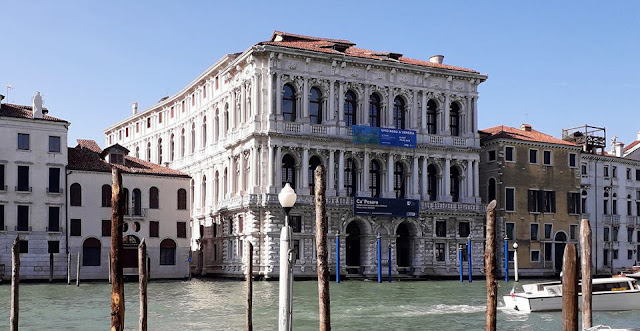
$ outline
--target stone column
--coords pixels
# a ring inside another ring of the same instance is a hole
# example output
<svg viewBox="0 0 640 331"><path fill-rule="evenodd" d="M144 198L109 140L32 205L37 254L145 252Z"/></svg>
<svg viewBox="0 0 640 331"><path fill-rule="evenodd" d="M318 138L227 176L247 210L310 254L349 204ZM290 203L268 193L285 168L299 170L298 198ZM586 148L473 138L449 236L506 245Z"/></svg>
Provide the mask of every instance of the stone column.
<svg viewBox="0 0 640 331"><path fill-rule="evenodd" d="M476 161L473 161L474 172L473 181L474 185L474 189L473 196L477 198L478 196L479 198L479 164L478 160L474 160Z"/></svg>
<svg viewBox="0 0 640 331"><path fill-rule="evenodd" d="M422 168L421 177L421 194L422 200L428 200L428 196L427 192L428 188L428 179L427 175L428 159L425 155L423 158L422 156L422 165L421 170Z"/></svg>
<svg viewBox="0 0 640 331"><path fill-rule="evenodd" d="M327 196L334 196L336 191L335 186L335 162L334 157L335 151L333 150L329 150L329 158L328 163L326 167L327 171L326 186L326 192Z"/></svg>
<svg viewBox="0 0 640 331"><path fill-rule="evenodd" d="M309 92L308 77L304 77L303 81L304 81L303 85L302 98L302 108L303 112L302 117L305 121L306 122L308 122L309 116Z"/></svg>
<svg viewBox="0 0 640 331"><path fill-rule="evenodd" d="M426 133L427 129L427 92L422 90L421 95L421 131L422 133Z"/></svg>
<svg viewBox="0 0 640 331"><path fill-rule="evenodd" d="M471 198L474 196L473 193L473 178L474 180L473 171L473 160L469 159L467 161L467 173L466 178L467 186L466 184L467 190L467 197Z"/></svg>
<svg viewBox="0 0 640 331"><path fill-rule="evenodd" d="M477 121L478 114L477 111L477 101L478 97L476 96L477 97L473 97L471 102L472 108L472 112L473 116L472 121L472 129L474 137L475 137L478 135L477 130L478 132Z"/></svg>
<svg viewBox="0 0 640 331"><path fill-rule="evenodd" d="M247 99L246 86L246 82L241 83L241 97L240 114L239 119L240 125L241 127L243 123L244 124L247 119L246 112L246 103Z"/></svg>
<svg viewBox="0 0 640 331"><path fill-rule="evenodd" d="M389 197L395 197L394 192L394 155L390 153L389 152L387 159L387 185L386 196Z"/></svg>
<svg viewBox="0 0 640 331"><path fill-rule="evenodd" d="M368 111L369 113L369 106L370 88L368 84L365 84L364 89L364 94L362 98L362 109L359 113L360 116L356 116L358 119L358 124L365 125L370 125L369 120ZM368 187L365 189L368 190Z"/></svg>
<svg viewBox="0 0 640 331"><path fill-rule="evenodd" d="M302 194L309 194L309 149L305 147L304 149L303 147L302 160L301 174L302 180Z"/></svg>
<svg viewBox="0 0 640 331"><path fill-rule="evenodd" d="M418 100L417 94L417 90L413 90L413 103L411 108L411 112L410 116L411 120L410 128L416 131L419 127L418 118L418 108L417 104Z"/></svg>
<svg viewBox="0 0 640 331"><path fill-rule="evenodd" d="M270 93L273 93L273 99L275 100L276 114L278 122L283 120L282 111L282 89L281 74L277 73L276 74L276 83L275 90L270 90Z"/></svg>
<svg viewBox="0 0 640 331"><path fill-rule="evenodd" d="M412 192L411 194L413 199L415 199L419 198L419 163L418 165L419 160L418 156L413 156L412 171L411 175L412 181Z"/></svg>
<svg viewBox="0 0 640 331"><path fill-rule="evenodd" d="M251 79L251 104L250 115L254 117L254 121L257 120L258 111L261 107L257 106L260 104L260 96L259 98L261 88L259 86L260 73L259 73L258 69Z"/></svg>
<svg viewBox="0 0 640 331"><path fill-rule="evenodd" d="M275 169L275 175L276 183L275 181L274 186L275 188L274 193L279 193L279 192L282 187L282 158L281 151L282 147L277 145L275 153L275 163L274 161Z"/></svg>
<svg viewBox="0 0 640 331"><path fill-rule="evenodd" d="M229 197L231 197L235 196L236 190L233 188L237 188L236 181L237 181L236 174L236 167L234 155L232 154L229 160L230 164L229 168L230 170L228 176L229 174L228 181L228 186Z"/></svg>
<svg viewBox="0 0 640 331"><path fill-rule="evenodd" d="M370 160L370 156L368 151L365 151L364 153L362 169L362 181L361 179L362 187L361 196L370 197L371 197L371 193L369 189L369 174Z"/></svg>
<svg viewBox="0 0 640 331"><path fill-rule="evenodd" d="M329 89L329 93L328 106L329 114L328 119L331 124L333 124L335 120L335 93L334 88L335 80L331 79L330 82Z"/></svg>
<svg viewBox="0 0 640 331"><path fill-rule="evenodd" d="M252 193L256 194L259 193L259 189L261 185L260 181L262 170L260 166L260 153L261 149L257 146L253 146L252 151L251 150L253 163L252 164L252 188L253 186Z"/></svg>
<svg viewBox="0 0 640 331"><path fill-rule="evenodd" d="M338 82L339 86L338 105L338 124L339 126L343 126L345 125L344 116L344 85L342 81Z"/></svg>
<svg viewBox="0 0 640 331"><path fill-rule="evenodd" d="M267 187L268 192L273 193L274 193L275 183L274 167L275 165L275 153L274 146L270 144L269 143L268 150L268 162L267 166L268 168L267 172L268 180L268 189Z"/></svg>
<svg viewBox="0 0 640 331"><path fill-rule="evenodd" d="M451 158L452 157L448 156L444 159L445 163L443 171L443 183L442 187L444 188L443 197L444 195L444 201L452 201L452 198L450 193L451 191L450 169L450 162Z"/></svg>
<svg viewBox="0 0 640 331"><path fill-rule="evenodd" d="M237 195L241 195L245 186L244 185L244 180L245 164L244 155L243 151L240 151L239 156L239 160L238 164L239 168L239 177L238 175L236 179L237 181L236 191Z"/></svg>
<svg viewBox="0 0 640 331"><path fill-rule="evenodd" d="M344 151L342 150L339 151L338 164L338 186L337 190L339 196L345 196L346 194L344 184L344 167L345 169ZM357 191L357 188L353 188L353 189Z"/></svg>
<svg viewBox="0 0 640 331"><path fill-rule="evenodd" d="M441 133L440 131L441 134L449 135L451 134L450 129L450 98L448 92L445 97L445 101L443 105L443 108L442 113L444 117L441 123L443 123L444 128L443 126Z"/></svg>
<svg viewBox="0 0 640 331"><path fill-rule="evenodd" d="M388 127L393 127L393 108L394 102L395 92L393 87L389 86L388 89L388 98L387 109L385 118L386 118L385 123L383 123L383 126Z"/></svg>
<svg viewBox="0 0 640 331"><path fill-rule="evenodd" d="M235 126L237 113L236 104L236 95L235 90L236 89L232 88L231 93L231 103L229 106L229 126L230 130L229 131L232 131L237 127Z"/></svg>

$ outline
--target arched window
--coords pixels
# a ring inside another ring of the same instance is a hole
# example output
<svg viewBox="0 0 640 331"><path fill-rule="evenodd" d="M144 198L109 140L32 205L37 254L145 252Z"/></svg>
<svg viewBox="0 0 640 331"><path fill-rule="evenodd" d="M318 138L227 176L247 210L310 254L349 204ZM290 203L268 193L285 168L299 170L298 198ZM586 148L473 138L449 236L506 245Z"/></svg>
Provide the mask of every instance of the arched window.
<svg viewBox="0 0 640 331"><path fill-rule="evenodd" d="M160 137L158 140L158 152L157 150L158 158L158 164L162 164L162 140Z"/></svg>
<svg viewBox="0 0 640 331"><path fill-rule="evenodd" d="M224 117L224 129L222 133L225 134L229 131L230 127L229 126L229 103L225 104Z"/></svg>
<svg viewBox="0 0 640 331"><path fill-rule="evenodd" d="M175 156L175 145L174 134L172 133L170 137L170 161L173 161Z"/></svg>
<svg viewBox="0 0 640 331"><path fill-rule="evenodd" d="M135 157L138 158L139 158L139 153L140 149L139 146L136 146Z"/></svg>
<svg viewBox="0 0 640 331"><path fill-rule="evenodd" d="M459 136L460 134L460 124L459 120L460 116L459 111L460 113L460 108L459 103L455 102L453 102L450 107L450 127L451 135L454 136Z"/></svg>
<svg viewBox="0 0 640 331"><path fill-rule="evenodd" d="M235 179L232 183L233 187L232 188L232 193L236 193L239 192L239 188L238 186L240 178L241 172L240 162L238 158L237 160L234 161Z"/></svg>
<svg viewBox="0 0 640 331"><path fill-rule="evenodd" d="M452 196L452 200L453 202L457 202L459 201L460 181L460 174L459 170L457 166L454 166L450 168L450 195Z"/></svg>
<svg viewBox="0 0 640 331"><path fill-rule="evenodd" d="M112 189L110 185L106 184L104 184L101 189L101 197L102 207L111 207L111 199Z"/></svg>
<svg viewBox="0 0 640 331"><path fill-rule="evenodd" d="M222 195L222 199L226 198L227 194L228 186L228 169L226 168L224 169L223 178L223 186Z"/></svg>
<svg viewBox="0 0 640 331"><path fill-rule="evenodd" d="M344 107L344 119L346 127L350 127L356 124L356 117L357 101L355 93L351 91L348 91L345 96Z"/></svg>
<svg viewBox="0 0 640 331"><path fill-rule="evenodd" d="M394 127L397 129L405 129L405 113L406 115L405 108L405 102L403 98L398 96L394 100L393 113L393 117Z"/></svg>
<svg viewBox="0 0 640 331"><path fill-rule="evenodd" d="M213 129L213 140L214 142L218 140L219 139L220 131L220 119L219 110L220 109L216 108L214 120Z"/></svg>
<svg viewBox="0 0 640 331"><path fill-rule="evenodd" d="M217 171L215 172L214 183L214 188L213 186L214 191L214 195L213 197L214 201L218 201L220 200L219 191L219 183L220 185L219 178L219 172Z"/></svg>
<svg viewBox="0 0 640 331"><path fill-rule="evenodd" d="M185 153L186 142L185 139L185 129L183 128L182 127L180 139L181 152L180 154L181 158L184 157Z"/></svg>
<svg viewBox="0 0 640 331"><path fill-rule="evenodd" d="M159 191L157 187L151 187L149 191L149 208L152 209L158 209L159 207Z"/></svg>
<svg viewBox="0 0 640 331"><path fill-rule="evenodd" d="M147 145L146 161L151 162L151 142L148 142Z"/></svg>
<svg viewBox="0 0 640 331"><path fill-rule="evenodd" d="M287 182L295 189L296 185L295 170L295 160L291 155L287 154L282 159L282 186L283 188Z"/></svg>
<svg viewBox="0 0 640 331"><path fill-rule="evenodd" d="M496 199L496 181L494 178L490 178L488 184L488 198L487 203L488 203Z"/></svg>
<svg viewBox="0 0 640 331"><path fill-rule="evenodd" d="M315 179L314 172L317 166L321 165L322 163L319 157L315 156L314 156L310 158L309 163L308 176L309 180L309 184L310 194L313 195L315 194Z"/></svg>
<svg viewBox="0 0 640 331"><path fill-rule="evenodd" d="M289 122L296 122L296 102L295 89L289 84L285 84L283 88L282 112L283 113L284 121Z"/></svg>
<svg viewBox="0 0 640 331"><path fill-rule="evenodd" d="M177 209L182 210L186 210L187 208L187 194L186 190L181 188L182 189L178 189L177 194Z"/></svg>
<svg viewBox="0 0 640 331"><path fill-rule="evenodd" d="M191 134L191 153L192 155L195 151L196 141L196 131L195 133L196 126L195 128L195 123L192 123Z"/></svg>
<svg viewBox="0 0 640 331"><path fill-rule="evenodd" d="M429 201L436 201L437 199L437 189L438 191L437 182L437 169L435 165L432 164L428 166L427 171L428 187L428 191Z"/></svg>
<svg viewBox="0 0 640 331"><path fill-rule="evenodd" d="M344 172L344 183L347 196L355 197L357 189L357 171L355 162L352 158L348 158L345 165Z"/></svg>
<svg viewBox="0 0 640 331"><path fill-rule="evenodd" d="M81 203L82 198L81 185L77 183L75 183L70 186L70 205L73 206L82 206L82 201Z"/></svg>
<svg viewBox="0 0 640 331"><path fill-rule="evenodd" d="M193 178L190 183L190 200L191 210L195 209L194 208L194 206L195 186Z"/></svg>
<svg viewBox="0 0 640 331"><path fill-rule="evenodd" d="M433 100L429 100L427 103L427 129L429 134L436 134L437 130L437 103Z"/></svg>
<svg viewBox="0 0 640 331"><path fill-rule="evenodd" d="M176 242L168 238L161 241L160 246L160 265L176 265Z"/></svg>
<svg viewBox="0 0 640 331"><path fill-rule="evenodd" d="M309 115L311 124L321 124L323 119L322 99L322 95L319 89L314 87L310 89L309 108Z"/></svg>
<svg viewBox="0 0 640 331"><path fill-rule="evenodd" d="M604 193L603 208L603 212L606 216L607 215L609 214L609 194L606 190Z"/></svg>
<svg viewBox="0 0 640 331"><path fill-rule="evenodd" d="M400 162L396 162L394 166L394 189L395 195L397 199L405 199L405 178L404 165Z"/></svg>
<svg viewBox="0 0 640 331"><path fill-rule="evenodd" d="M206 175L203 175L202 179L201 190L201 207L204 208L206 207L206 196L207 184L207 180Z"/></svg>
<svg viewBox="0 0 640 331"><path fill-rule="evenodd" d="M381 107L380 98L377 93L376 95L375 93L370 96L369 105L369 125L373 127L380 127L381 125Z"/></svg>
<svg viewBox="0 0 640 331"><path fill-rule="evenodd" d="M618 215L617 204L617 193L613 193L612 196L612 215Z"/></svg>
<svg viewBox="0 0 640 331"><path fill-rule="evenodd" d="M83 243L82 260L83 258L83 266L100 266L101 244L99 240L95 238L87 238Z"/></svg>
<svg viewBox="0 0 640 331"><path fill-rule="evenodd" d="M369 175L369 188L371 196L376 198L380 198L381 186L381 171L380 165L377 160L372 160L370 164Z"/></svg>
<svg viewBox="0 0 640 331"><path fill-rule="evenodd" d="M206 116L203 117L202 130L202 147L205 148L207 144L207 120Z"/></svg>
<svg viewBox="0 0 640 331"><path fill-rule="evenodd" d="M142 202L141 191L137 188L132 191L133 215L137 215L138 216L142 214Z"/></svg>

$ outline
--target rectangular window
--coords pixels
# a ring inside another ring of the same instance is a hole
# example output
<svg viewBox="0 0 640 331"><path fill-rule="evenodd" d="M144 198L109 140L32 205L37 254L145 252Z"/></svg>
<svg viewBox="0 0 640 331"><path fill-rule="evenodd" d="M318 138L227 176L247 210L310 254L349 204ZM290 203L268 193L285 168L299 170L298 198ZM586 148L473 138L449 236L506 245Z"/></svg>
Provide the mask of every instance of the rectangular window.
<svg viewBox="0 0 640 331"><path fill-rule="evenodd" d="M0 231L5 231L5 220L4 209L4 205L2 204L0 204Z"/></svg>
<svg viewBox="0 0 640 331"><path fill-rule="evenodd" d="M58 136L49 136L49 152L55 153L59 153L61 151L61 147L60 144L61 138Z"/></svg>
<svg viewBox="0 0 640 331"><path fill-rule="evenodd" d="M219 77L216 76L215 79L215 89L217 90L219 87Z"/></svg>
<svg viewBox="0 0 640 331"><path fill-rule="evenodd" d="M632 243L633 241L634 228L629 226L627 228L627 241L628 243Z"/></svg>
<svg viewBox="0 0 640 331"><path fill-rule="evenodd" d="M173 118L174 116L174 107L173 105L170 109L170 117Z"/></svg>
<svg viewBox="0 0 640 331"><path fill-rule="evenodd" d="M508 260L509 262L513 262L514 260L514 254L515 256L514 250L509 250L508 253Z"/></svg>
<svg viewBox="0 0 640 331"><path fill-rule="evenodd" d="M616 260L619 258L619 250L617 249L612 250L613 252L613 259Z"/></svg>
<svg viewBox="0 0 640 331"><path fill-rule="evenodd" d="M626 168L626 178L630 180L632 179L632 173L630 168Z"/></svg>
<svg viewBox="0 0 640 331"><path fill-rule="evenodd" d="M607 249L603 249L603 264L604 266L608 266L610 261L609 254L609 250Z"/></svg>
<svg viewBox="0 0 640 331"><path fill-rule="evenodd" d="M136 133L140 132L139 131L139 122L137 122L136 125Z"/></svg>
<svg viewBox="0 0 640 331"><path fill-rule="evenodd" d="M553 224L544 224L544 239L551 239L552 235Z"/></svg>
<svg viewBox="0 0 640 331"><path fill-rule="evenodd" d="M180 238L186 238L187 236L186 226L186 222L177 222L177 237Z"/></svg>
<svg viewBox="0 0 640 331"><path fill-rule="evenodd" d="M528 208L529 212L534 213L538 213L543 211L544 209L544 205L543 201L544 197L543 191L539 190L528 189Z"/></svg>
<svg viewBox="0 0 640 331"><path fill-rule="evenodd" d="M510 240L514 240L515 238L515 223L511 222L508 222L504 225L506 225L506 233L505 231L506 237Z"/></svg>
<svg viewBox="0 0 640 331"><path fill-rule="evenodd" d="M586 164L582 164L581 167L581 175L586 176L587 174L587 166Z"/></svg>
<svg viewBox="0 0 640 331"><path fill-rule="evenodd" d="M580 202L581 198L580 197L580 193L574 192L569 192L568 195L568 213L571 214L579 214L581 209L580 208Z"/></svg>
<svg viewBox="0 0 640 331"><path fill-rule="evenodd" d="M205 99L206 97L206 90L207 90L206 86L203 86L202 89L202 98Z"/></svg>
<svg viewBox="0 0 640 331"><path fill-rule="evenodd" d="M604 227L603 234L603 238L604 242L606 242L610 241L609 236L610 238L610 228L608 227Z"/></svg>
<svg viewBox="0 0 640 331"><path fill-rule="evenodd" d="M545 243L544 246L545 261L552 261L553 252L552 247L552 243Z"/></svg>
<svg viewBox="0 0 640 331"><path fill-rule="evenodd" d="M569 167L574 168L578 167L577 166L577 154L573 153L569 153Z"/></svg>
<svg viewBox="0 0 640 331"><path fill-rule="evenodd" d="M538 162L538 150L534 149L530 149L529 152L529 163L533 164L537 164Z"/></svg>
<svg viewBox="0 0 640 331"><path fill-rule="evenodd" d="M294 261L298 261L300 257L300 240L293 240L293 245Z"/></svg>
<svg viewBox="0 0 640 331"><path fill-rule="evenodd" d="M0 164L0 191L4 191L6 190L5 183L5 166L4 164Z"/></svg>
<svg viewBox="0 0 640 331"><path fill-rule="evenodd" d="M629 249L628 251L627 249L627 259L629 260L633 260L633 250Z"/></svg>
<svg viewBox="0 0 640 331"><path fill-rule="evenodd" d="M461 238L465 238L469 237L470 233L470 223L468 222L459 222L459 235Z"/></svg>
<svg viewBox="0 0 640 331"><path fill-rule="evenodd" d="M48 241L48 253L51 254L55 254L59 253L60 243L59 241Z"/></svg>
<svg viewBox="0 0 640 331"><path fill-rule="evenodd" d="M603 176L605 177L609 177L609 166L604 166L603 169Z"/></svg>
<svg viewBox="0 0 640 331"><path fill-rule="evenodd" d="M617 166L613 166L612 169L612 178L617 178Z"/></svg>
<svg viewBox="0 0 640 331"><path fill-rule="evenodd" d="M575 240L577 239L578 231L578 225L576 224L571 224L570 227L570 238L571 240Z"/></svg>
<svg viewBox="0 0 640 331"><path fill-rule="evenodd" d="M635 179L636 181L640 181L640 169L636 169L635 172L635 177L636 175Z"/></svg>
<svg viewBox="0 0 640 331"><path fill-rule="evenodd" d="M531 223L530 226L530 240L535 241L539 240L538 239L539 225L538 223Z"/></svg>
<svg viewBox="0 0 640 331"><path fill-rule="evenodd" d="M162 113L159 113L158 115L158 119L159 123L162 123Z"/></svg>
<svg viewBox="0 0 640 331"><path fill-rule="evenodd" d="M28 134L18 133L18 149L21 150L29 150L30 148L30 135Z"/></svg>
<svg viewBox="0 0 640 331"><path fill-rule="evenodd" d="M20 240L19 245L20 254L27 254L29 251L29 245L27 240Z"/></svg>
<svg viewBox="0 0 640 331"><path fill-rule="evenodd" d="M111 220L102 220L101 229L101 235L104 237L110 237L111 235Z"/></svg>
<svg viewBox="0 0 640 331"><path fill-rule="evenodd" d="M447 236L446 225L446 221L436 221L436 236L439 237L445 237Z"/></svg>
<svg viewBox="0 0 640 331"><path fill-rule="evenodd" d="M556 212L556 208L555 191L544 191L544 212L547 213L554 213Z"/></svg>
<svg viewBox="0 0 640 331"><path fill-rule="evenodd" d="M530 261L531 262L539 262L540 258L540 251L538 250L531 250Z"/></svg>
<svg viewBox="0 0 640 331"><path fill-rule="evenodd" d="M505 149L505 161L510 162L514 162L514 147L510 146L506 146Z"/></svg>
<svg viewBox="0 0 640 331"><path fill-rule="evenodd" d="M48 192L51 193L59 193L61 192L60 187L60 168L49 168L49 181Z"/></svg>
<svg viewBox="0 0 640 331"><path fill-rule="evenodd" d="M636 261L640 262L640 245L637 245L636 248L636 252L637 250L638 254L636 254Z"/></svg>
<svg viewBox="0 0 640 331"><path fill-rule="evenodd" d="M300 233L302 229L302 217L300 216L289 216L290 225L292 229L292 232L296 233Z"/></svg>
<svg viewBox="0 0 640 331"><path fill-rule="evenodd" d="M27 192L31 191L30 187L29 176L29 166L18 166L18 182L17 191Z"/></svg>
<svg viewBox="0 0 640 331"><path fill-rule="evenodd" d="M194 106L195 106L195 94L192 94L191 99L191 105Z"/></svg>
<svg viewBox="0 0 640 331"><path fill-rule="evenodd" d="M29 206L22 205L18 205L17 208L18 219L17 220L18 222L17 227L17 231L29 231Z"/></svg>
<svg viewBox="0 0 640 331"><path fill-rule="evenodd" d="M435 246L435 253L436 261L441 262L445 261L445 244L443 243L436 243Z"/></svg>
<svg viewBox="0 0 640 331"><path fill-rule="evenodd" d="M147 128L150 128L151 126L151 118L147 118Z"/></svg>
<svg viewBox="0 0 640 331"><path fill-rule="evenodd" d="M81 220L82 219L71 219L70 222L70 236L81 236L82 231L81 230L82 225Z"/></svg>
<svg viewBox="0 0 640 331"><path fill-rule="evenodd" d="M614 242L616 242L618 241L619 227L618 228L617 226L612 228L612 238Z"/></svg>
<svg viewBox="0 0 640 331"><path fill-rule="evenodd" d="M515 210L515 188L505 188L505 211L512 212L516 211Z"/></svg>
<svg viewBox="0 0 640 331"><path fill-rule="evenodd" d="M159 222L157 221L150 221L149 224L149 230L150 232L149 237L159 237ZM215 223L213 226L215 227Z"/></svg>
<svg viewBox="0 0 640 331"><path fill-rule="evenodd" d="M488 161L495 161L496 159L496 151L494 150L490 150L492 151L488 151Z"/></svg>
<svg viewBox="0 0 640 331"><path fill-rule="evenodd" d="M543 164L546 165L552 165L552 152L548 150L544 150L546 151L543 151Z"/></svg>
<svg viewBox="0 0 640 331"><path fill-rule="evenodd" d="M59 220L60 212L60 208L58 207L49 207L49 214L48 231L51 232L56 232L60 231L60 224Z"/></svg>
<svg viewBox="0 0 640 331"><path fill-rule="evenodd" d="M185 107L186 109L185 105L185 101L182 101L181 104L181 111L184 112L185 112Z"/></svg>

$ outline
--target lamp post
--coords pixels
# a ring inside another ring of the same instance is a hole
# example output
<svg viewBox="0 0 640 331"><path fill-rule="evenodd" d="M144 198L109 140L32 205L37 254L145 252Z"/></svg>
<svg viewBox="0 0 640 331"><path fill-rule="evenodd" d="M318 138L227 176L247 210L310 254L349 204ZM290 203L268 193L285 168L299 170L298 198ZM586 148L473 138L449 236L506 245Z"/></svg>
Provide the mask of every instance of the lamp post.
<svg viewBox="0 0 640 331"><path fill-rule="evenodd" d="M519 281L518 268L518 246L519 246L517 242L514 242L512 246L514 249L514 272L515 282L517 282Z"/></svg>
<svg viewBox="0 0 640 331"><path fill-rule="evenodd" d="M279 331L292 331L292 286L293 280L292 263L293 251L291 247L291 242L292 230L289 224L288 216L296 201L297 196L295 192L288 183L287 183L278 195L279 201L285 212L285 223L281 230L280 241L280 262L279 285Z"/></svg>

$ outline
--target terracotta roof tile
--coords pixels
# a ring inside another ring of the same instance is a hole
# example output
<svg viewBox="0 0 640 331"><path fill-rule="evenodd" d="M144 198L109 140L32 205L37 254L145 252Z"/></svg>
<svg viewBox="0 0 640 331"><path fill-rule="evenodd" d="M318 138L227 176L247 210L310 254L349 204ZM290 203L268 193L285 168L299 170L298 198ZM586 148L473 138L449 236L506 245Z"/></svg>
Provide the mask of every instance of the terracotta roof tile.
<svg viewBox="0 0 640 331"><path fill-rule="evenodd" d="M502 125L486 129L481 130L481 131L491 135L490 136L483 138L482 141L487 141L502 138L544 143L577 146L573 143L562 140L538 131L533 129L531 131L527 131L520 129Z"/></svg>
<svg viewBox="0 0 640 331"><path fill-rule="evenodd" d="M73 148L68 148L68 165L70 170L78 170L102 172L111 172L111 166L118 167L123 173L136 174L143 174L161 176L182 177L189 178L189 175L179 171L153 163L129 156L125 156L125 165L111 164L100 157L101 149L96 150L97 144L94 140L78 140L79 144Z"/></svg>
<svg viewBox="0 0 640 331"><path fill-rule="evenodd" d="M5 104L0 104L0 117L4 116L9 117L31 119L33 119L33 115L32 106L3 103ZM39 120L44 120L58 122L68 122L68 121L44 114L42 119L36 119ZM42 110L48 111L47 107Z"/></svg>
<svg viewBox="0 0 640 331"><path fill-rule="evenodd" d="M629 151L635 147L639 144L640 144L640 140L635 140L637 141L634 141L628 145L624 148L624 152L625 152Z"/></svg>

